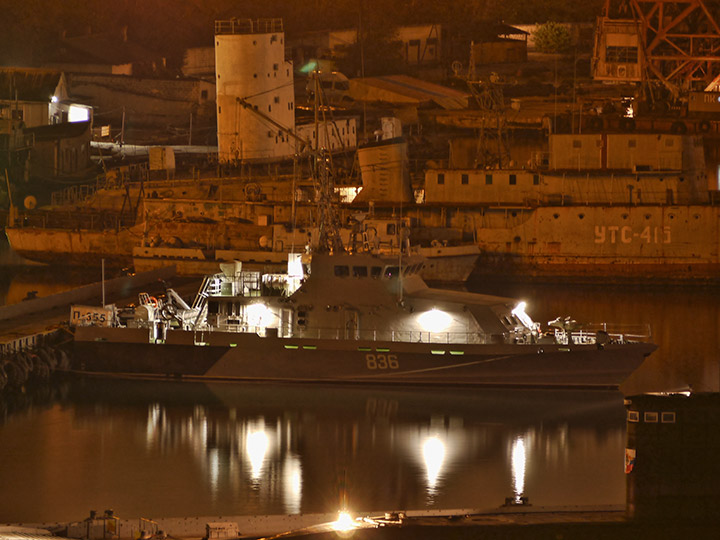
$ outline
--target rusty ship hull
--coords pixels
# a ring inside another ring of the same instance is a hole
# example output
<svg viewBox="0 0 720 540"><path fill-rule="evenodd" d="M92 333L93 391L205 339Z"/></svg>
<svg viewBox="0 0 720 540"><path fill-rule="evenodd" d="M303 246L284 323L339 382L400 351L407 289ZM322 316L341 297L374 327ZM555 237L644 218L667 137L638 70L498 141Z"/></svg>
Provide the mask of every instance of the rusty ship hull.
<svg viewBox="0 0 720 540"><path fill-rule="evenodd" d="M569 277L578 279L603 277L621 280L686 280L716 282L720 277L720 207L700 205L674 206L621 206L600 206L546 207L513 210L509 212L495 212L495 219L487 219L488 226L478 228L476 232L482 253L476 272L488 274L506 273L534 278Z"/></svg>

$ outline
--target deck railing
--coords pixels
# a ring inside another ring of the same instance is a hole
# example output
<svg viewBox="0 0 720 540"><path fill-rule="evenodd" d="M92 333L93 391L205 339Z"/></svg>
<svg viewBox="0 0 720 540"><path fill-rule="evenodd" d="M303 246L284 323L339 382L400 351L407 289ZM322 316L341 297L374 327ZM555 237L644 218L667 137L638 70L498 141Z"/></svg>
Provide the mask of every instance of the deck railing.
<svg viewBox="0 0 720 540"><path fill-rule="evenodd" d="M255 20L249 19L241 19L219 20L215 21L215 34L245 34L268 33L276 33L283 32L283 21L279 18L274 18L270 19L259 19Z"/></svg>
<svg viewBox="0 0 720 540"><path fill-rule="evenodd" d="M262 337L275 336L282 338L367 341L378 342L417 343L458 345L498 343L521 343L530 344L535 342L529 335L497 334L488 334L476 332L429 332L425 331L381 330L376 329L355 331L339 328L309 328L294 334L281 328L269 331L265 327L236 324L225 324L218 328L203 327L202 332L224 331L243 333L255 333ZM601 343L645 342L651 340L650 325L612 325L601 323L566 332L558 329L552 334L552 342L563 345L579 345Z"/></svg>

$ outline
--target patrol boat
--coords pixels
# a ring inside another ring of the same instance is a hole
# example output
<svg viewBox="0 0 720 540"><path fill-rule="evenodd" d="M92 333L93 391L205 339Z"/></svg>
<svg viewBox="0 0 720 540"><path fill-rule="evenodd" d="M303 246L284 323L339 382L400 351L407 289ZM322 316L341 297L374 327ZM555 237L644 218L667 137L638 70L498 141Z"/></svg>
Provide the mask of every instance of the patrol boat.
<svg viewBox="0 0 720 540"><path fill-rule="evenodd" d="M193 304L188 304L170 288L164 302L144 296L136 307L126 310L111 308L107 326L79 325L74 328L74 360L76 371L119 376L203 380L440 385L477 385L531 387L618 387L656 348L646 333L603 325L583 327L568 319L556 319L543 328L527 315L524 302L502 297L430 288L419 275L425 262L421 255L409 253L391 256L374 253L335 253L291 255L286 274L272 274L244 271L239 263L223 264L221 273L205 277Z"/></svg>

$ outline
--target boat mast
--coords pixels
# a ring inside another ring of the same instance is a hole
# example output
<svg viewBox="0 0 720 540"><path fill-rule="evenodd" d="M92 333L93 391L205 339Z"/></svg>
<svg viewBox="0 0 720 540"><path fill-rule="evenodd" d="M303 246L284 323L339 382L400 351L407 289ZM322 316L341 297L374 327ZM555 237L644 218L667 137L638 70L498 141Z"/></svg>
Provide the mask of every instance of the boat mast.
<svg viewBox="0 0 720 540"><path fill-rule="evenodd" d="M320 94L321 90L319 72L316 67L314 75L315 142L313 151L314 157L314 177L318 191L318 221L319 231L318 252L339 254L346 252L339 232L340 226L340 220L334 200L335 195L333 178L331 172L331 166L330 155L326 148L320 146L319 115L321 100ZM325 134L325 144L327 145L329 136L326 129Z"/></svg>

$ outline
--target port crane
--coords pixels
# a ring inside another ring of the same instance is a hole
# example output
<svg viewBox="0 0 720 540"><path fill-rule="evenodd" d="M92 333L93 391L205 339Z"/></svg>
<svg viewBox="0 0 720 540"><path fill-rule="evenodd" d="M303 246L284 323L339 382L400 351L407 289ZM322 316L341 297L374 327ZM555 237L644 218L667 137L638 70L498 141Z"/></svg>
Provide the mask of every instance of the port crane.
<svg viewBox="0 0 720 540"><path fill-rule="evenodd" d="M717 90L720 86L720 26L717 21L720 10L718 3L704 0L606 0L597 27L593 59L593 75L596 80L641 83L649 93L650 102L659 100L659 89L664 89L674 102L691 90Z"/></svg>

